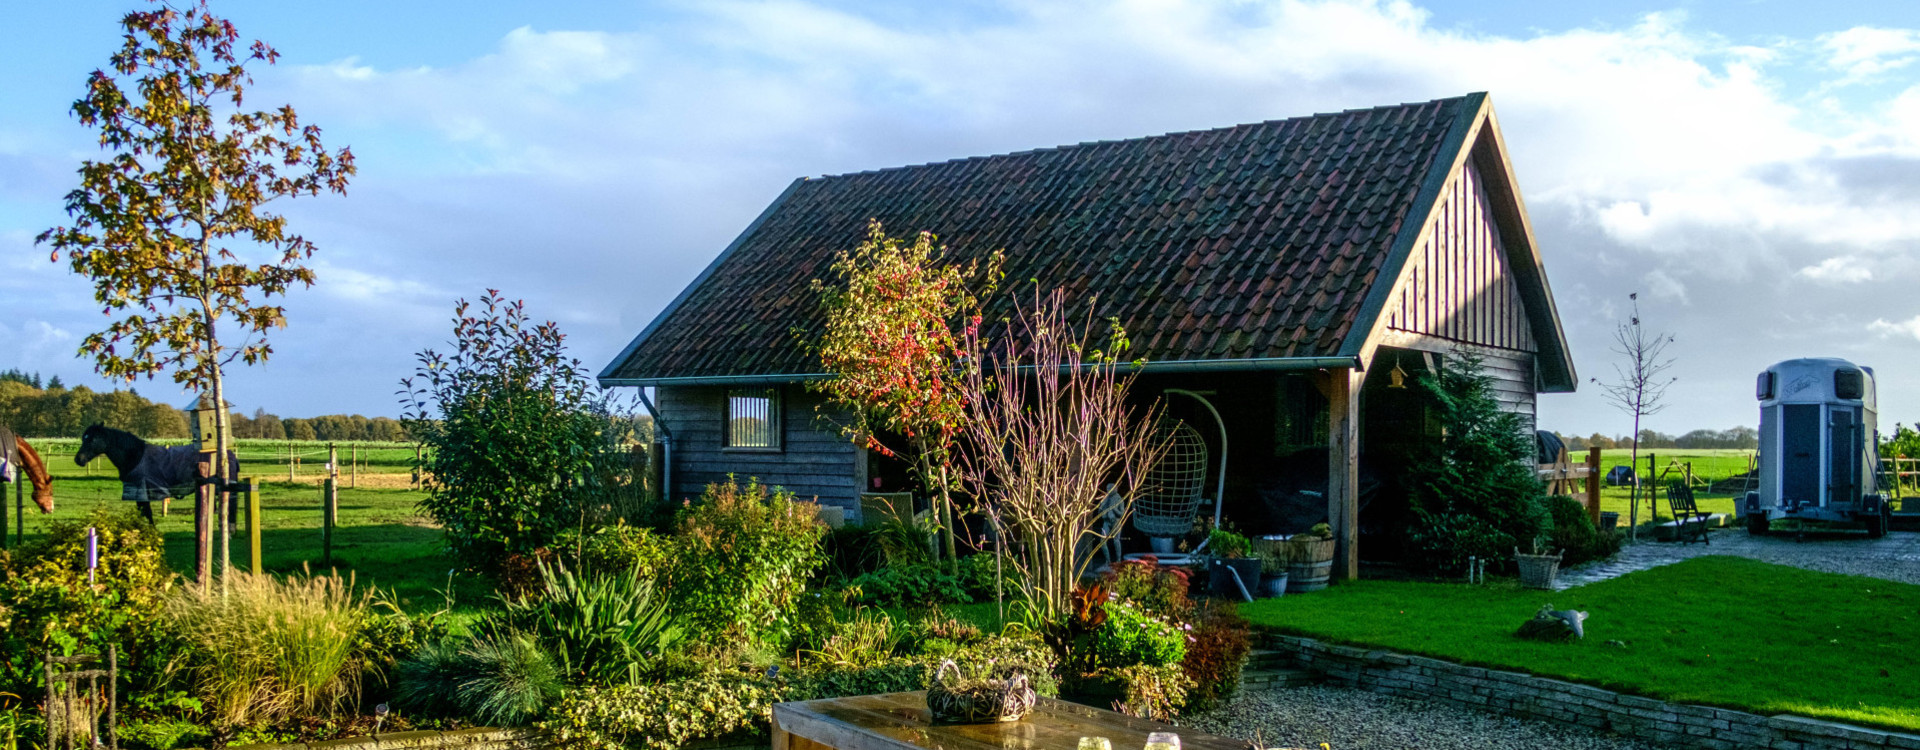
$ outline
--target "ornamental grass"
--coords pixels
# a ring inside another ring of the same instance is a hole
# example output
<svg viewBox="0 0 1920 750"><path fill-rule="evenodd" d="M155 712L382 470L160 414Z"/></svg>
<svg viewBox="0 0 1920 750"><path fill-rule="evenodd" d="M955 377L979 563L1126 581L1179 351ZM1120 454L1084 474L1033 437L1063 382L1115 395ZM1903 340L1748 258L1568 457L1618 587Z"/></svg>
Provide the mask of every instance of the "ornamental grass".
<svg viewBox="0 0 1920 750"><path fill-rule="evenodd" d="M242 727L299 715L327 716L356 702L364 662L356 653L356 642L368 614L368 596L353 592L353 581L334 575L295 575L282 578L235 573L227 575L224 594L217 585L205 593L190 587L170 600L165 614L171 632L180 639L182 650L172 666L203 704L215 727Z"/></svg>

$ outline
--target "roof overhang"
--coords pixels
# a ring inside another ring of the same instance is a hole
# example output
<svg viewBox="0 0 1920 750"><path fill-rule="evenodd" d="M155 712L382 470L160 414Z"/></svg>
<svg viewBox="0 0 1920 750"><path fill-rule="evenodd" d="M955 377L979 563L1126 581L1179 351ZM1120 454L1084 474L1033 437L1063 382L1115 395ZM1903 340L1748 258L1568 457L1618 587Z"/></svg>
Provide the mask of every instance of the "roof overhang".
<svg viewBox="0 0 1920 750"><path fill-rule="evenodd" d="M1294 357L1218 360L1148 361L1137 363L1121 363L1122 371L1146 374L1295 371L1332 369L1359 369L1360 363L1357 357L1336 356L1332 357ZM800 373L792 374L669 377L665 378L597 378L602 387L712 386L731 385L762 385L823 380L833 376L827 373Z"/></svg>

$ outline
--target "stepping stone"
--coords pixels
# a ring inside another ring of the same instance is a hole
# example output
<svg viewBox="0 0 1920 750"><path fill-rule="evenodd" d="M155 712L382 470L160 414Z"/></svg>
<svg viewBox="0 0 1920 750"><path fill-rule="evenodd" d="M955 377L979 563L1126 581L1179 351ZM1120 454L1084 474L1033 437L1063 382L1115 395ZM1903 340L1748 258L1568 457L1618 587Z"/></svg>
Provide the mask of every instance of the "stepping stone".
<svg viewBox="0 0 1920 750"><path fill-rule="evenodd" d="M1265 691L1307 686L1318 683L1321 679L1316 675L1305 670L1281 668L1283 669L1248 669L1241 674L1243 688L1250 691Z"/></svg>

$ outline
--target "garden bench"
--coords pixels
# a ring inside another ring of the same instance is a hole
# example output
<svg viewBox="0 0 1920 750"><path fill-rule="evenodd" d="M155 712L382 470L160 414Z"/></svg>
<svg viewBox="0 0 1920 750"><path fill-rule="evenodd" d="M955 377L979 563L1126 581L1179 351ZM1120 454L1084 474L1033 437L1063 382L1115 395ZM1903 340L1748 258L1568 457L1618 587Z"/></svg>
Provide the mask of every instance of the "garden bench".
<svg viewBox="0 0 1920 750"><path fill-rule="evenodd" d="M985 724L935 724L931 720L922 691L779 703L772 708L772 750L815 750L823 747L844 750L905 750L909 748L944 748L948 750L999 750L1003 748L1076 748L1079 737L1107 737L1115 750L1144 747L1148 733L1173 732L1180 734L1182 750L1246 750L1249 743L1049 698L1039 698L1033 710L1019 721Z"/></svg>
<svg viewBox="0 0 1920 750"><path fill-rule="evenodd" d="M1708 536L1708 514L1702 512L1695 501L1693 489L1684 482L1672 482L1666 489L1667 500L1676 524L1676 537L1683 543L1690 543L1696 539L1704 544L1711 545Z"/></svg>

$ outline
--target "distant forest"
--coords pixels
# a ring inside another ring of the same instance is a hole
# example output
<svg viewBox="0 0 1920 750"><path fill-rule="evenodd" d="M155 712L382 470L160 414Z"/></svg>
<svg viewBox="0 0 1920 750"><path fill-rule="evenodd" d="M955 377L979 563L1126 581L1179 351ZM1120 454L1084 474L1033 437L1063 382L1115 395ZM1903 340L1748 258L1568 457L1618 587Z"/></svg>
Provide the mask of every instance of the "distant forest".
<svg viewBox="0 0 1920 750"><path fill-rule="evenodd" d="M1668 435L1652 430L1641 430L1639 447L1645 449L1757 449L1758 441L1757 429L1740 426L1724 430L1699 429L1678 436ZM1603 449L1625 449L1635 447L1635 440L1626 436L1611 437L1596 433L1587 437L1560 435L1570 451L1584 451L1595 445Z"/></svg>
<svg viewBox="0 0 1920 750"><path fill-rule="evenodd" d="M189 438L188 416L178 406L150 401L132 389L98 392L83 386L68 388L55 376L43 382L39 374L8 370L0 373L0 423L27 437L78 437L90 424L101 423L148 438ZM308 418L282 418L257 408L250 417L236 411L229 416L236 438L250 438L341 441L406 441L408 436L399 421L391 418L356 415L330 415Z"/></svg>

